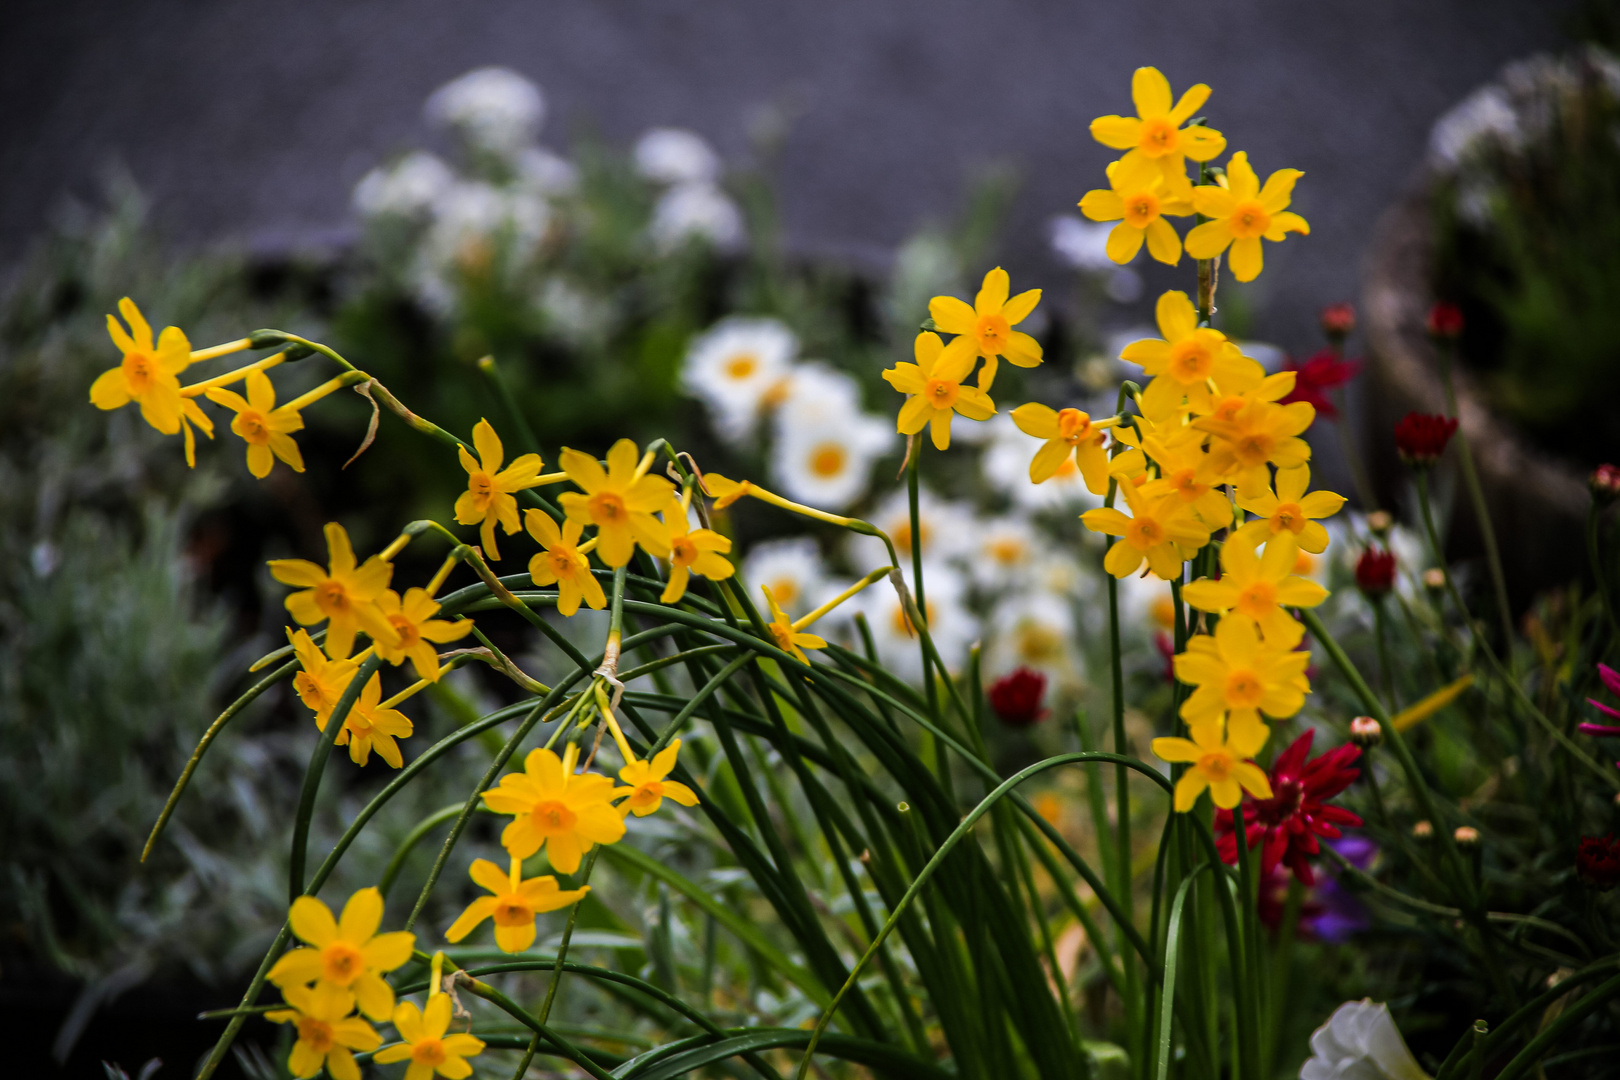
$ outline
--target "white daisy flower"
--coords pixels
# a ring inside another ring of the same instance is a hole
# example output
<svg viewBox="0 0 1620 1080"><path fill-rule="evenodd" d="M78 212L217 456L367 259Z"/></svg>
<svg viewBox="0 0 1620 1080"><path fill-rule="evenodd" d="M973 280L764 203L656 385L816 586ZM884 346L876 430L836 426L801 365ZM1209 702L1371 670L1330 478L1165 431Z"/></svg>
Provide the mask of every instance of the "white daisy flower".
<svg viewBox="0 0 1620 1080"><path fill-rule="evenodd" d="M680 374L685 391L707 403L717 433L730 444L740 444L754 433L759 417L790 371L790 364L797 350L797 339L785 325L775 319L733 316L722 321L691 342Z"/></svg>
<svg viewBox="0 0 1620 1080"><path fill-rule="evenodd" d="M1023 587L1031 582L1044 547L1036 531L1027 520L1005 515L983 523L974 538L974 546L967 559L971 580L980 588L994 593Z"/></svg>
<svg viewBox="0 0 1620 1080"><path fill-rule="evenodd" d="M861 498L867 492L873 463L897 445L888 421L860 413L851 413L838 424L826 423L812 426L790 425L773 445L771 459L772 474L782 494L791 499L823 510L842 511Z"/></svg>
<svg viewBox="0 0 1620 1080"><path fill-rule="evenodd" d="M786 612L796 618L809 612L831 592L824 564L816 540L806 537L763 541L754 545L742 563L741 575L755 595L761 587L768 587Z"/></svg>
<svg viewBox="0 0 1620 1080"><path fill-rule="evenodd" d="M506 158L514 158L535 139L545 116L545 101L540 88L522 75L503 67L487 67L474 70L441 87L430 96L425 107L426 118L433 124L451 129L474 151L491 153Z"/></svg>
<svg viewBox="0 0 1620 1080"><path fill-rule="evenodd" d="M1058 551L1044 546L1036 555L1029 572L1029 579L1033 589L1057 596L1073 599L1088 599L1097 594L1097 574L1088 574L1079 561L1065 551Z"/></svg>
<svg viewBox="0 0 1620 1080"><path fill-rule="evenodd" d="M353 196L353 206L363 218L387 217L424 218L435 202L456 180L449 166L433 154L415 149L388 165L372 169L356 186Z"/></svg>
<svg viewBox="0 0 1620 1080"><path fill-rule="evenodd" d="M662 195L655 206L649 232L654 244L662 251L672 251L691 239L701 240L722 251L734 251L741 247L744 239L744 227L741 212L733 201L717 185L707 182L692 182L674 185Z"/></svg>
<svg viewBox="0 0 1620 1080"><path fill-rule="evenodd" d="M645 178L656 183L671 184L716 181L720 175L721 165L718 155L703 137L690 130L675 128L655 128L644 133L634 146L633 157L636 171Z"/></svg>
<svg viewBox="0 0 1620 1080"><path fill-rule="evenodd" d="M453 306L456 280L461 274L490 271L507 272L528 259L544 236L552 215L546 202L525 193L502 190L477 181L454 183L437 197L433 206L434 221L421 247L416 279L420 297L431 307L443 311ZM501 266L492 265L499 258Z"/></svg>
<svg viewBox="0 0 1620 1080"><path fill-rule="evenodd" d="M991 432L990 444L982 456L981 465L985 478L994 489L1006 493L1017 508L1030 511L1058 510L1079 512L1102 505L1102 498L1089 492L1072 456L1066 459L1055 475L1038 485L1029 480L1029 464L1041 443L1018 430L1009 413L1000 413L984 424Z"/></svg>
<svg viewBox="0 0 1620 1080"><path fill-rule="evenodd" d="M848 374L819 361L807 361L793 366L787 375L773 390L767 403L775 406L775 433L778 438L790 437L794 427L817 428L840 422L861 409L861 392L858 382Z"/></svg>
<svg viewBox="0 0 1620 1080"><path fill-rule="evenodd" d="M1347 1002L1336 1009L1328 1021L1314 1032L1310 1040L1312 1057L1301 1066L1300 1080L1429 1080L1406 1045L1385 1004L1375 1004L1368 998L1358 1002Z"/></svg>
<svg viewBox="0 0 1620 1080"><path fill-rule="evenodd" d="M887 581L869 587L834 612L843 620L853 620L855 613L863 614L870 628L879 663L897 677L913 685L922 683L921 647L895 591ZM965 666L970 645L979 637L979 622L963 605L964 584L960 575L949 567L936 563L924 566L924 581L930 634L943 661L954 674ZM851 625L848 635L856 652L863 646Z"/></svg>
<svg viewBox="0 0 1620 1080"><path fill-rule="evenodd" d="M1072 605L1058 597L1041 593L1009 595L996 605L991 616L990 644L986 650L984 676L987 682L1024 666L1046 675L1058 685L1073 686L1083 678L1083 668L1076 647L1076 629Z"/></svg>
<svg viewBox="0 0 1620 1080"><path fill-rule="evenodd" d="M541 197L550 198L570 194L578 187L578 169L569 161L543 148L531 146L520 154L517 161L518 180L520 184Z"/></svg>
<svg viewBox="0 0 1620 1080"><path fill-rule="evenodd" d="M974 511L968 504L943 500L924 487L919 492L920 551L924 562L930 564L960 558L973 550L977 531ZM889 535L905 569L910 570L912 534L907 490L900 488L890 494L866 519ZM881 538L852 533L848 540L850 559L858 569L871 569L887 564L890 558Z"/></svg>

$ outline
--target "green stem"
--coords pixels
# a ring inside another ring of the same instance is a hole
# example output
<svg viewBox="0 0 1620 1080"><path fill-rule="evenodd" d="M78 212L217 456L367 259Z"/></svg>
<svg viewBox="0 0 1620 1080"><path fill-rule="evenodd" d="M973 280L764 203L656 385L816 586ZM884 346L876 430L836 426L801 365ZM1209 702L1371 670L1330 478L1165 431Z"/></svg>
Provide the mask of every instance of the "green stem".
<svg viewBox="0 0 1620 1080"><path fill-rule="evenodd" d="M384 661L374 653L362 663L350 680L328 718L306 770L295 818L289 869L289 903L305 893L306 889L304 874L307 856L307 847L314 805L322 777L336 739L345 726L347 718L366 684Z"/></svg>
<svg viewBox="0 0 1620 1080"><path fill-rule="evenodd" d="M525 451L540 454L540 444L517 401L515 395L492 355L479 359L477 366L491 384L508 414L522 441Z"/></svg>
<svg viewBox="0 0 1620 1080"><path fill-rule="evenodd" d="M1385 609L1385 597L1378 597L1372 601L1375 618L1375 634L1380 676L1385 700L1390 710L1399 710L1399 705L1394 688L1394 673L1388 650L1388 622Z"/></svg>

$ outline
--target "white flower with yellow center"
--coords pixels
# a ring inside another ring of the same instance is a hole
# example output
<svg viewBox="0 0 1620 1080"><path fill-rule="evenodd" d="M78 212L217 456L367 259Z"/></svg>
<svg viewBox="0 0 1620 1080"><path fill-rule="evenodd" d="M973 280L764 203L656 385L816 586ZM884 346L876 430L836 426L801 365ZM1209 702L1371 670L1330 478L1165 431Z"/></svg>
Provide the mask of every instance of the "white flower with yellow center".
<svg viewBox="0 0 1620 1080"><path fill-rule="evenodd" d="M718 185L707 182L680 183L666 190L656 203L649 232L656 247L665 252L674 250L691 240L702 241L722 251L735 251L743 245L745 234L741 212L733 201Z"/></svg>
<svg viewBox="0 0 1620 1080"><path fill-rule="evenodd" d="M707 404L717 433L730 444L742 444L754 434L760 415L779 398L797 348L797 340L791 330L775 319L734 316L721 321L690 344L681 372L682 388Z"/></svg>
<svg viewBox="0 0 1620 1080"><path fill-rule="evenodd" d="M1076 647L1076 630L1073 610L1066 600L1044 593L1012 594L998 603L991 614L990 642L985 655L985 679L991 681L1022 666L1043 673L1059 685L1073 687L1083 678L1083 669Z"/></svg>
<svg viewBox="0 0 1620 1080"><path fill-rule="evenodd" d="M985 478L995 490L1006 493L1016 507L1030 511L1060 510L1077 512L1102 505L1102 499L1090 493L1072 455L1062 461L1054 475L1037 485L1029 479L1029 466L1034 447L1030 438L1019 430L1008 413L994 416L985 426L991 430L989 445L982 456L981 465Z"/></svg>
<svg viewBox="0 0 1620 1080"><path fill-rule="evenodd" d="M1024 519L1009 516L990 520L982 525L976 535L974 548L967 558L970 575L974 583L984 590L995 592L1024 587L1032 583L1044 546L1034 528Z"/></svg>
<svg viewBox="0 0 1620 1080"><path fill-rule="evenodd" d="M920 642L893 587L884 581L863 591L836 611L851 621L858 611L869 624L879 663L897 677L913 685L921 685L923 673ZM970 646L979 636L980 622L963 606L964 583L961 575L948 566L934 563L923 566L927 610L925 614L933 643L950 672L964 671ZM863 651L861 639L851 624L846 635L853 650ZM908 563L906 577L909 587L911 580Z"/></svg>
<svg viewBox="0 0 1620 1080"><path fill-rule="evenodd" d="M886 420L861 413L859 386L852 377L819 363L796 364L780 389L781 399L775 410L775 439L772 458L772 472L784 495L824 510L843 510L866 493L873 462L887 452L900 445Z"/></svg>
<svg viewBox="0 0 1620 1080"><path fill-rule="evenodd" d="M761 587L769 588L783 609L794 618L810 612L830 591L826 570L816 540L806 537L761 542L752 546L742 565L742 577L755 592Z"/></svg>
<svg viewBox="0 0 1620 1080"><path fill-rule="evenodd" d="M929 564L966 557L974 548L977 528L973 509L964 503L945 501L923 487L919 492L919 543L922 559ZM902 488L890 494L866 519L883 531L892 539L903 567L909 571L911 564L912 534L907 491ZM876 537L854 534L849 537L849 554L856 569L863 570L887 564L890 558L882 540Z"/></svg>

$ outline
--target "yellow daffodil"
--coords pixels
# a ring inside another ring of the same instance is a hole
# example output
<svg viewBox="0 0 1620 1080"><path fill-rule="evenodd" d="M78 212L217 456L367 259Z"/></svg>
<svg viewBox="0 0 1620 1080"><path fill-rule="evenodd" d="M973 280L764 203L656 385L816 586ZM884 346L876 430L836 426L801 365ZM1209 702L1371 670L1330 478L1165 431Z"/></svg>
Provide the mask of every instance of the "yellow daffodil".
<svg viewBox="0 0 1620 1080"><path fill-rule="evenodd" d="M717 511L726 509L742 498L756 493L758 489L749 480L735 481L717 473L709 472L702 475L702 484L706 491L714 500L714 509Z"/></svg>
<svg viewBox="0 0 1620 1080"><path fill-rule="evenodd" d="M1219 615L1233 610L1257 623L1268 642L1290 648L1299 641L1299 626L1283 608L1288 607L1316 607L1329 595L1324 587L1294 573L1299 548L1291 532L1279 533L1266 542L1263 555L1257 553L1252 537L1231 536L1222 547L1220 560L1223 573L1219 580L1201 579L1183 587L1183 599L1194 608Z"/></svg>
<svg viewBox="0 0 1620 1080"><path fill-rule="evenodd" d="M802 632L789 618L768 586L761 586L772 618L766 626L778 648L792 655L802 663L810 663L804 649L824 649L828 643L819 636Z"/></svg>
<svg viewBox="0 0 1620 1080"><path fill-rule="evenodd" d="M402 754L395 740L413 735L413 723L396 709L382 707L380 673L374 672L346 717L343 730L336 736L335 745L348 745L351 760L362 767L368 763L371 752L374 748L382 759L396 769L403 766ZM324 721L318 720L318 724L324 731Z"/></svg>
<svg viewBox="0 0 1620 1080"><path fill-rule="evenodd" d="M1258 519L1243 526L1243 531L1256 534L1256 539L1264 539L1286 531L1295 535L1301 550L1314 554L1323 553L1329 542L1328 532L1317 520L1335 515L1346 502L1345 497L1328 491L1307 492L1310 480L1309 466L1303 465L1280 469L1276 472L1274 493L1270 488L1248 494L1239 490L1237 502L1242 509L1258 515Z"/></svg>
<svg viewBox="0 0 1620 1080"><path fill-rule="evenodd" d="M524 773L508 773L496 789L482 793L485 805L496 813L516 815L502 833L501 843L513 857L525 858L546 847L552 866L564 873L576 872L583 854L596 844L613 844L625 835L625 826L612 801L618 796L611 779L597 774L574 774L578 747L570 743L564 760L548 749L533 749L526 758Z"/></svg>
<svg viewBox="0 0 1620 1080"><path fill-rule="evenodd" d="M616 568L628 564L638 543L655 557L666 557L669 552L668 529L655 515L667 505L674 486L664 477L649 475L638 465L636 445L628 439L621 439L609 450L606 469L592 456L565 447L561 453L561 468L582 491L561 494L558 499L569 520L597 526L598 554L609 567Z"/></svg>
<svg viewBox="0 0 1620 1080"><path fill-rule="evenodd" d="M1198 418L1224 422L1233 422L1249 404L1256 401L1274 403L1289 395L1296 386L1296 372L1285 371L1265 376L1256 382L1247 374L1229 378L1213 390L1208 401L1207 411L1201 411Z"/></svg>
<svg viewBox="0 0 1620 1080"><path fill-rule="evenodd" d="M521 876L522 860L514 856L511 860L510 873L503 873L495 863L482 859L475 860L470 869L471 879L494 895L476 898L445 932L445 939L452 943L458 942L485 920L494 918L496 944L503 952L514 953L529 949L536 937L535 923L538 915L567 907L585 896L589 887L561 891L554 876L546 875L524 881Z"/></svg>
<svg viewBox="0 0 1620 1080"><path fill-rule="evenodd" d="M1297 714L1310 688L1305 674L1310 658L1309 652L1262 640L1255 623L1239 614L1220 620L1213 635L1197 635L1188 641L1186 650L1173 659L1175 678L1197 688L1181 707L1180 714L1192 729L1209 728L1218 731L1222 715L1226 714L1228 730L1247 743L1263 744L1267 734L1261 715L1280 720Z"/></svg>
<svg viewBox="0 0 1620 1080"><path fill-rule="evenodd" d="M377 651L383 659L398 667L410 659L419 679L437 681L441 671L437 651L432 645L453 642L465 637L471 632L473 624L471 618L452 621L432 618L442 606L422 588L412 587L402 597L392 589L385 589L377 599L377 605L398 636L398 645L378 644Z"/></svg>
<svg viewBox="0 0 1620 1080"><path fill-rule="evenodd" d="M323 731L326 722L360 665L351 660L332 660L325 655L305 630L286 628L287 635L302 669L294 677L294 687L303 703L315 713L318 727Z"/></svg>
<svg viewBox="0 0 1620 1080"><path fill-rule="evenodd" d="M289 920L293 933L309 946L284 953L266 976L291 1000L290 989L313 983L352 995L363 1013L374 1020L387 1020L394 1006L394 992L381 975L409 962L415 940L414 934L402 931L378 934L385 904L378 888L368 887L355 892L344 906L340 919L334 919L330 907L314 896L299 896L290 907Z"/></svg>
<svg viewBox="0 0 1620 1080"><path fill-rule="evenodd" d="M299 410L291 405L276 408L276 393L271 380L261 371L250 371L246 378L247 398L223 387L207 390L209 400L233 410L236 414L230 429L247 443L247 464L252 475L261 479L269 474L277 457L298 473L305 470L300 451L290 434L304 428Z"/></svg>
<svg viewBox="0 0 1620 1080"><path fill-rule="evenodd" d="M1090 130L1094 139L1111 148L1130 151L1158 162L1167 178L1184 175L1184 158L1202 162L1211 160L1225 149L1225 139L1218 131L1202 126L1182 127L1206 101L1211 91L1205 84L1191 86L1174 104L1168 80L1154 67L1142 67L1133 72L1132 97L1137 110L1136 117L1113 115L1100 117L1092 122Z"/></svg>
<svg viewBox="0 0 1620 1080"><path fill-rule="evenodd" d="M490 560L499 560L495 529L498 522L510 536L519 532L520 524L514 492L537 486L543 463L540 455L532 453L522 455L503 471L504 450L501 440L486 419L480 419L473 431L474 445L480 455L477 460L463 447L458 447L460 461L468 476L468 489L457 498L454 508L456 522L465 525L479 524L482 549Z"/></svg>
<svg viewBox="0 0 1620 1080"><path fill-rule="evenodd" d="M283 995L290 1007L266 1012L266 1019L278 1023L294 1022L298 1035L287 1061L287 1069L300 1080L314 1077L324 1066L333 1080L360 1080L361 1072L352 1052L375 1050L383 1040L366 1021L350 1014L355 1004L355 995L331 983L323 982L312 988L298 985L284 986Z"/></svg>
<svg viewBox="0 0 1620 1080"><path fill-rule="evenodd" d="M675 739L649 761L633 759L619 771L619 779L630 788L628 796L618 804L621 813L628 812L643 817L656 812L664 798L669 798L683 806L695 806L698 801L696 794L684 784L666 778L675 766L681 740Z"/></svg>
<svg viewBox="0 0 1620 1080"><path fill-rule="evenodd" d="M329 552L328 569L305 559L271 560L268 565L275 580L302 589L287 596L284 606L298 623L308 626L329 619L325 651L334 659L347 659L352 652L355 634L362 629L380 644L397 645L398 635L375 602L389 584L393 569L392 564L375 555L358 567L349 536L340 524L333 522L324 526Z"/></svg>
<svg viewBox="0 0 1620 1080"><path fill-rule="evenodd" d="M1119 264L1130 263L1146 241L1150 256L1163 263L1176 266L1182 255L1181 239L1165 216L1186 216L1193 212L1191 183L1179 171L1166 176L1158 161L1142 155L1133 154L1108 166L1107 173L1111 188L1089 191L1078 204L1084 216L1095 221L1119 221L1107 239L1106 251L1109 258Z"/></svg>
<svg viewBox="0 0 1620 1080"><path fill-rule="evenodd" d="M1182 408L1183 398L1191 411L1207 412L1210 406L1210 380L1221 386L1239 382L1249 385L1259 382L1264 373L1257 362L1243 356L1238 347L1219 331L1199 325L1197 311L1185 292L1170 290L1161 295L1156 305L1156 320L1163 338L1138 340L1126 346L1120 354L1124 360L1141 365L1147 375L1154 377L1143 395L1143 411L1158 423Z"/></svg>
<svg viewBox="0 0 1620 1080"><path fill-rule="evenodd" d="M897 431L912 436L928 426L935 448L943 450L949 447L951 419L957 413L973 420L985 420L995 413L995 406L984 390L962 385L975 362L973 339L965 335L957 337L947 347L938 335L924 330L914 341L915 363L899 363L881 374L897 391L910 395L898 414Z"/></svg>
<svg viewBox="0 0 1620 1080"><path fill-rule="evenodd" d="M1193 509L1203 523L1212 531L1229 526L1234 518L1231 503L1219 486L1223 480L1201 447L1202 433L1184 426L1166 435L1155 433L1142 437L1139 444L1142 450L1158 467L1159 477L1142 484L1142 493L1151 498L1171 494ZM1130 441L1134 433L1121 435L1123 441Z"/></svg>
<svg viewBox="0 0 1620 1080"><path fill-rule="evenodd" d="M1028 290L1009 299L1010 277L998 266L986 274L972 307L956 297L936 296L929 303L930 316L939 330L966 338L986 361L978 377L978 389L986 393L991 389L999 361L1003 357L1016 366L1029 368L1039 365L1043 358L1041 345L1031 335L1011 329L1033 312L1040 299L1041 289Z"/></svg>
<svg viewBox="0 0 1620 1080"><path fill-rule="evenodd" d="M1098 495L1106 493L1108 482L1108 460L1104 447L1106 439L1103 432L1117 423L1116 418L1093 423L1088 413L1072 408L1056 410L1039 403L1028 403L1013 410L1011 417L1022 432L1045 442L1032 459L1029 470L1030 481L1039 484L1054 476L1062 465L1072 457L1089 491Z"/></svg>
<svg viewBox="0 0 1620 1080"><path fill-rule="evenodd" d="M683 597L692 573L716 581L727 579L735 573L735 567L725 556L732 548L732 540L708 529L691 529L688 514L688 505L679 499L672 499L662 517L669 531L670 553L670 568L668 582L659 600L667 604L678 602Z"/></svg>
<svg viewBox="0 0 1620 1080"><path fill-rule="evenodd" d="M530 578L538 588L555 584L558 588L557 609L563 616L570 617L577 612L582 599L593 609L600 610L607 606L604 591L591 571L587 555L595 546L595 540L579 544L584 525L570 517L560 526L547 514L532 508L525 513L526 528L545 550L531 558L529 565Z"/></svg>
<svg viewBox="0 0 1620 1080"><path fill-rule="evenodd" d="M1152 741L1153 753L1166 762L1191 765L1175 785L1174 806L1177 813L1190 811L1205 788L1209 788L1216 807L1230 809L1240 803L1244 789L1260 800L1274 796L1265 772L1248 759L1263 746L1267 733L1262 724L1259 730L1234 730L1223 739L1217 726L1194 727L1191 739L1160 737Z"/></svg>
<svg viewBox="0 0 1620 1080"><path fill-rule="evenodd" d="M1150 499L1129 480L1117 486L1131 510L1131 517L1114 508L1093 509L1081 515L1082 523L1091 530L1121 537L1120 541L1109 546L1103 567L1116 578L1125 578L1136 572L1145 559L1153 573L1166 580L1180 578L1182 563L1208 542L1209 530L1198 519L1191 508L1173 493Z"/></svg>
<svg viewBox="0 0 1620 1080"><path fill-rule="evenodd" d="M1245 152L1237 152L1227 164L1227 186L1205 185L1193 189L1193 204L1198 213L1212 219L1194 228L1185 239L1186 252L1196 259L1212 259L1231 246L1229 264L1236 279L1245 283L1257 277L1263 268L1262 239L1280 243L1289 232L1310 233L1308 222L1296 213L1287 210L1295 181L1304 174L1296 169L1280 169L1270 175L1262 188Z"/></svg>
<svg viewBox="0 0 1620 1080"><path fill-rule="evenodd" d="M1298 436L1310 426L1315 416L1314 407L1307 402L1294 402L1284 405L1254 398L1238 409L1228 420L1213 414L1194 421L1192 426L1214 436L1209 450L1213 467L1224 477L1236 484L1240 492L1256 493L1269 485L1268 462L1283 470L1301 466L1311 458L1310 445Z"/></svg>
<svg viewBox="0 0 1620 1080"><path fill-rule="evenodd" d="M120 366L105 372L96 379L90 389L90 400L100 409L112 411L134 400L139 404L143 418L161 433L172 435L181 431L182 399L177 375L190 364L191 350L183 330L172 326L165 329L155 344L150 326L132 300L125 296L117 305L129 327L128 333L113 315L107 315L108 331L115 345L124 354Z"/></svg>
<svg viewBox="0 0 1620 1080"><path fill-rule="evenodd" d="M472 1074L472 1068L465 1059L482 1053L486 1044L471 1034L447 1033L452 1017L452 1003L449 994L431 993L425 1008L419 1010L413 1002L400 1002L394 1011L393 1022L403 1042L379 1050L373 1060L382 1064L411 1061L404 1074L404 1080L430 1080L435 1073L450 1080L462 1080Z"/></svg>

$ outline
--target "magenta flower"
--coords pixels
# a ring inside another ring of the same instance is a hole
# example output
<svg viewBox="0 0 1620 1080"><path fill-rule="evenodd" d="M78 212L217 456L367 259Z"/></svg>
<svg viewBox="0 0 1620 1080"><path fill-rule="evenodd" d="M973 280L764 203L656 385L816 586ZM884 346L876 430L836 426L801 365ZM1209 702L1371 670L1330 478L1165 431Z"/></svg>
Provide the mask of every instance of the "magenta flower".
<svg viewBox="0 0 1620 1080"><path fill-rule="evenodd" d="M1598 671L1605 688L1612 694L1620 696L1620 672L1604 664L1598 663ZM1609 725L1584 722L1579 725L1578 730L1586 734L1600 736L1620 736L1620 725ZM1589 698L1587 703L1611 719L1620 720L1620 710L1603 704L1595 699Z"/></svg>

